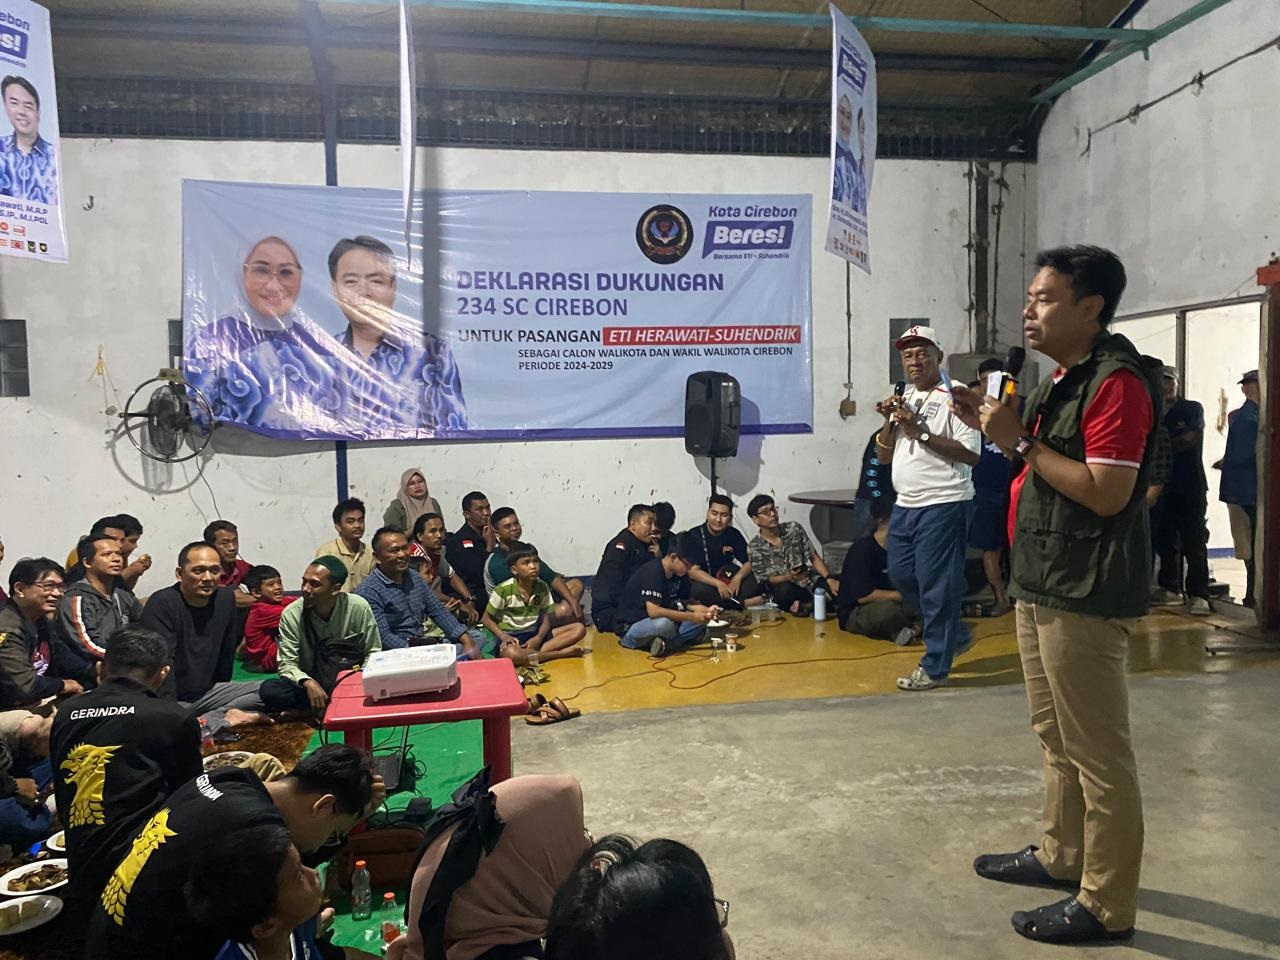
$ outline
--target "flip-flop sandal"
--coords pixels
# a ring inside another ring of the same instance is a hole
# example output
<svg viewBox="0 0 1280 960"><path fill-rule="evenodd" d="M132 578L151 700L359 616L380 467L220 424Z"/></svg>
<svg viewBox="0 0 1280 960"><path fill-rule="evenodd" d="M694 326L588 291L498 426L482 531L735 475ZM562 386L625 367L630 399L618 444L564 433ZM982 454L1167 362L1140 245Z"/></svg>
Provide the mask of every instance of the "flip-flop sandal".
<svg viewBox="0 0 1280 960"><path fill-rule="evenodd" d="M549 725L573 719L581 715L581 711L570 709L558 698L557 698L540 706L537 716L526 716L526 723L537 726Z"/></svg>
<svg viewBox="0 0 1280 960"><path fill-rule="evenodd" d="M548 703L553 709L563 714L565 719L571 719L581 716L581 711L577 709L568 707L561 698L556 697Z"/></svg>
<svg viewBox="0 0 1280 960"><path fill-rule="evenodd" d="M534 694L536 695L527 699L528 708L527 713L530 716L538 716L541 708L547 705L547 700L542 694Z"/></svg>

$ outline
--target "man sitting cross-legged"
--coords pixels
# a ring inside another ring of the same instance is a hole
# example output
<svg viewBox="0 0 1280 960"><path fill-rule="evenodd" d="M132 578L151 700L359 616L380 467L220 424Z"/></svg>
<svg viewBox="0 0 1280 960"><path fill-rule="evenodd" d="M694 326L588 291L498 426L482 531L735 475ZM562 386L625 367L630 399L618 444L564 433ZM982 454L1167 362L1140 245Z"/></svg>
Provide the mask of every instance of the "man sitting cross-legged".
<svg viewBox="0 0 1280 960"><path fill-rule="evenodd" d="M497 539L491 523L491 513L490 502L481 491L471 491L461 499L464 525L447 538L445 550L450 565L464 581L478 611L482 609L487 601L484 579L485 561L496 545Z"/></svg>
<svg viewBox="0 0 1280 960"><path fill-rule="evenodd" d="M732 524L733 501L727 495L715 494L709 498L706 519L703 525L680 534L680 548L683 555L693 558L693 565L690 570L691 598L701 604L728 604L731 609L764 604L764 589L753 576L746 539Z"/></svg>
<svg viewBox="0 0 1280 960"><path fill-rule="evenodd" d="M693 561L676 550L661 558L651 559L637 569L623 589L615 621L615 632L619 633L621 646L636 649L647 649L654 657L674 653L699 641L706 632L706 624L718 614L720 607L685 603L689 596L688 573Z"/></svg>
<svg viewBox="0 0 1280 960"><path fill-rule="evenodd" d="M309 710L322 717L334 687L344 672L363 666L373 652L383 649L378 627L368 602L362 596L341 592L348 573L341 561L334 556L323 556L312 562L304 572L301 586L302 600L288 605L281 616L279 638L279 678L263 682L262 698L270 710Z"/></svg>
<svg viewBox="0 0 1280 960"><path fill-rule="evenodd" d="M368 602L378 627L383 649L395 649L432 642L426 634L428 620L442 630L445 638L457 646L460 658L481 659L484 643L483 633L477 629L469 630L448 612L425 581L410 568L408 540L403 532L384 526L376 532L371 540L376 566L355 594Z"/></svg>
<svg viewBox="0 0 1280 960"><path fill-rule="evenodd" d="M877 639L892 639L901 646L917 642L920 634L920 615L904 603L902 594L893 585L887 571L888 563L887 545L894 500L886 497L872 501L870 510L876 526L873 534L856 540L850 547L844 560L840 576L840 589L836 602L837 619L843 630Z"/></svg>
<svg viewBox="0 0 1280 960"><path fill-rule="evenodd" d="M592 586L591 601L592 620L597 630L606 632L614 630L613 622L622 591L635 570L652 558L655 511L649 504L633 504L627 513L627 527L622 530L604 546Z"/></svg>
<svg viewBox="0 0 1280 960"><path fill-rule="evenodd" d="M492 523L498 539L495 549L486 561L484 574L486 593L491 592L496 585L512 578L512 573L506 560L506 551L514 544L521 541L523 530L516 512L510 507L502 507L492 513ZM539 576L555 595L561 598L555 605L550 618L553 627L571 623L583 623L584 616L580 600L585 588L581 580L573 579L567 581L544 560L540 559Z"/></svg>
<svg viewBox="0 0 1280 960"><path fill-rule="evenodd" d="M53 721L50 752L59 817L65 828L71 898L85 910L101 891L139 828L154 814L173 791L202 772L200 725L188 710L156 694L170 672L168 648L162 635L138 625L116 630L103 639L104 656L99 665L100 684L95 690L70 700L59 709Z"/></svg>
<svg viewBox="0 0 1280 960"><path fill-rule="evenodd" d="M216 735L228 727L268 722L258 692L261 682L231 682L236 636L236 601L234 588L217 586L223 564L217 551L199 540L181 548L175 573L177 582L152 594L143 610L141 624L160 633L167 642L172 672L161 688L161 695L185 705Z"/></svg>
<svg viewBox="0 0 1280 960"><path fill-rule="evenodd" d="M58 603L56 627L70 647L89 660L97 661L102 657L106 640L115 630L140 621L143 607L133 593L118 583L124 564L119 540L109 534L83 539L77 547L78 563L83 571L83 578L69 585Z"/></svg>
<svg viewBox="0 0 1280 960"><path fill-rule="evenodd" d="M549 588L539 575L540 563L536 548L529 544L516 542L509 546L505 559L514 576L494 587L481 622L499 641L499 653L521 666L529 662L528 653L537 653L543 661L584 655L579 643L587 631L583 623L571 623L552 628L550 614L554 607Z"/></svg>
<svg viewBox="0 0 1280 960"><path fill-rule="evenodd" d="M780 607L800 616L808 616L812 611L813 590L822 585L834 595L838 595L839 583L829 572L823 559L800 524L794 521L780 522L778 510L773 498L762 493L752 498L748 505L748 513L759 529L759 533L749 542L748 551L755 576L763 583L767 582L775 603Z"/></svg>
<svg viewBox="0 0 1280 960"><path fill-rule="evenodd" d="M444 545L446 534L443 518L437 513L426 513L417 518L411 531L410 552L412 557L422 561L419 571L444 605L458 619L469 625L475 624L480 617L469 587L452 567L445 555Z"/></svg>

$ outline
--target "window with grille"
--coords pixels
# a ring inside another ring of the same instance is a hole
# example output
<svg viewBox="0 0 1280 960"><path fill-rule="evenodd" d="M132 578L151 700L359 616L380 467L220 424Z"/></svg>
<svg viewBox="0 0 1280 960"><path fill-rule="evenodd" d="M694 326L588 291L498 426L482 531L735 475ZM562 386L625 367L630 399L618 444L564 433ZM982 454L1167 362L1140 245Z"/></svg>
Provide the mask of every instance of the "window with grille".
<svg viewBox="0 0 1280 960"><path fill-rule="evenodd" d="M25 320L17 319L1 319L0 324L0 396L15 397L30 396L29 368L26 325Z"/></svg>

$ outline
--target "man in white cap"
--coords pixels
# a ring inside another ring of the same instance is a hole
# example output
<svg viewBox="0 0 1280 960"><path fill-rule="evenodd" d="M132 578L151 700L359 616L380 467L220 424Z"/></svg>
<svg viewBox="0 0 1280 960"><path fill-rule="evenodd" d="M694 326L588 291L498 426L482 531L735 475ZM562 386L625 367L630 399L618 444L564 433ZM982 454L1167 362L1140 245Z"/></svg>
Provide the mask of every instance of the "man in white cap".
<svg viewBox="0 0 1280 960"><path fill-rule="evenodd" d="M964 564L968 528L974 491L970 470L980 459L981 434L950 412L948 389L943 383L940 367L943 354L937 333L929 326L912 326L895 342L911 387L876 405L886 422L876 437L878 459L891 463L897 499L891 520L888 543L889 575L908 606L922 614L925 653L914 672L896 681L902 691L925 691L946 683L954 657L972 646L972 636L960 619L960 606L965 591Z"/></svg>

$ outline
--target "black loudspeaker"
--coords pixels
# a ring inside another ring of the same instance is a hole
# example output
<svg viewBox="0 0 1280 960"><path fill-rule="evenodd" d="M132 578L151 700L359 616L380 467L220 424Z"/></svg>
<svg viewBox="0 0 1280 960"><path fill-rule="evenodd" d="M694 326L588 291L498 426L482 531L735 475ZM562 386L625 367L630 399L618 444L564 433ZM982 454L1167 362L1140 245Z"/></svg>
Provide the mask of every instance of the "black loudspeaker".
<svg viewBox="0 0 1280 960"><path fill-rule="evenodd" d="M737 456L741 407L740 386L733 376L721 372L703 371L689 375L686 388L684 432L686 452L694 456L721 458Z"/></svg>

